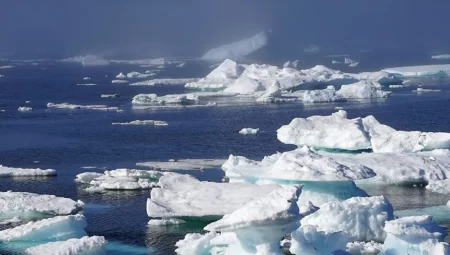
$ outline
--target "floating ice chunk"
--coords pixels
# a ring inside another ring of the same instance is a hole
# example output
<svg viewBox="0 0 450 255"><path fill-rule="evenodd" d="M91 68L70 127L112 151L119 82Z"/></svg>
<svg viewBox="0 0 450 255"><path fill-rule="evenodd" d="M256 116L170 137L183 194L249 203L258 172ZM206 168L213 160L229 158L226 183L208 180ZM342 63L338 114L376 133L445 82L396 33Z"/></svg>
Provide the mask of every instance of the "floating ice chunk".
<svg viewBox="0 0 450 255"><path fill-rule="evenodd" d="M301 225L316 225L318 230L331 232L338 231L344 231L348 233L358 241L374 241L383 242L386 236L383 230L385 222L394 219L393 208L389 201L383 196L376 196L372 197L356 197L348 199L342 202L331 202L322 205L318 211L305 217L301 221Z"/></svg>
<svg viewBox="0 0 450 255"><path fill-rule="evenodd" d="M10 65L6 65L4 66L0 66L0 69L8 69L13 68L15 67Z"/></svg>
<svg viewBox="0 0 450 255"><path fill-rule="evenodd" d="M450 64L445 64L447 65L433 65L413 66L397 67L385 69L383 71L390 73L398 77L409 77L432 76L448 76L450 72Z"/></svg>
<svg viewBox="0 0 450 255"><path fill-rule="evenodd" d="M214 232L210 232L205 234L193 233L186 234L184 239L177 242L174 246L179 247L174 251L178 254L183 255L195 255L210 254L211 247L210 241L214 238L220 235L220 234Z"/></svg>
<svg viewBox="0 0 450 255"><path fill-rule="evenodd" d="M394 75L390 73L382 71L377 71L379 72L364 72L355 74L351 74L355 79L362 80L366 80L380 83L381 85L385 85L398 84L402 83L402 80ZM377 86L379 85L374 84Z"/></svg>
<svg viewBox="0 0 450 255"><path fill-rule="evenodd" d="M124 79L128 76L124 75L122 72L120 73L114 77L118 78L116 79Z"/></svg>
<svg viewBox="0 0 450 255"><path fill-rule="evenodd" d="M359 65L359 62L357 62L349 64L349 67L355 67Z"/></svg>
<svg viewBox="0 0 450 255"><path fill-rule="evenodd" d="M357 154L335 153L327 153L320 150L319 154L327 156L339 163L349 167L358 166L365 166L371 169L376 173L375 177L369 179L356 181L359 184L373 184L377 183L386 184L407 184L426 183L432 180L437 180L446 179L450 174L450 163L449 154L438 151L414 153L367 153Z"/></svg>
<svg viewBox="0 0 450 255"><path fill-rule="evenodd" d="M79 86L95 86L98 84L91 83L88 83L84 84L76 84Z"/></svg>
<svg viewBox="0 0 450 255"><path fill-rule="evenodd" d="M7 192L0 192L0 218L6 215L19 215L23 214L27 216L26 214L40 213L50 215L65 215L75 213L79 211L83 208L83 202L61 197L57 197L53 195L43 195L25 192L13 192L9 191Z"/></svg>
<svg viewBox="0 0 450 255"><path fill-rule="evenodd" d="M99 56L93 55L83 55L85 56L80 56L68 58L66 58L59 61L63 62L67 62L80 63L84 66L104 66L109 65L109 61L106 60Z"/></svg>
<svg viewBox="0 0 450 255"><path fill-rule="evenodd" d="M220 220L209 224L203 229L213 232L219 231L223 233L234 232L239 241L229 245L227 250L229 254L281 254L280 247L280 240L287 234L299 227L299 220L301 217L296 201L301 192L301 187L291 186L287 186L282 188L274 190L269 194L258 199L249 202L242 207L225 216Z"/></svg>
<svg viewBox="0 0 450 255"><path fill-rule="evenodd" d="M104 172L106 176L115 177L135 177L149 179L157 181L161 177L166 174L165 173L157 171L147 170L142 170L132 169L120 168L122 169L117 169Z"/></svg>
<svg viewBox="0 0 450 255"><path fill-rule="evenodd" d="M252 128L244 128L240 130L239 133L239 134L246 135L254 135L258 133L259 132L259 128L254 129Z"/></svg>
<svg viewBox="0 0 450 255"><path fill-rule="evenodd" d="M84 77L83 80L91 80L91 78L89 77Z"/></svg>
<svg viewBox="0 0 450 255"><path fill-rule="evenodd" d="M29 177L34 176L32 177L39 176L55 176L56 174L56 170L50 169L44 169L36 168L38 169L22 168L18 168L8 167L0 165L0 177Z"/></svg>
<svg viewBox="0 0 450 255"><path fill-rule="evenodd" d="M168 62L177 62L175 61L168 61L164 58L157 58L153 59L149 59L131 60L111 60L110 62L114 63L123 64L139 65L154 66L163 65L167 63Z"/></svg>
<svg viewBox="0 0 450 255"><path fill-rule="evenodd" d="M346 119L346 111L340 110L338 112L333 114L330 116L313 116L306 118L297 118L292 120L290 124L283 126L277 130L277 136L280 141L287 144L294 144L300 146L305 145L318 148L332 148L350 150L362 150L371 148L370 138L367 135L361 120L360 118L354 119Z"/></svg>
<svg viewBox="0 0 450 255"><path fill-rule="evenodd" d="M147 86L164 85L179 85L189 83L194 83L198 81L200 79L196 78L163 78L159 79L155 79L143 81L132 83L129 85L143 85Z"/></svg>
<svg viewBox="0 0 450 255"><path fill-rule="evenodd" d="M161 96L159 97L155 94L139 94L135 96L134 96L132 100L132 104L137 105L157 105L176 104L187 105L194 104L198 101L198 97L194 94L178 94Z"/></svg>
<svg viewBox="0 0 450 255"><path fill-rule="evenodd" d="M156 75L156 73L149 73L144 74L135 71L127 73L126 77L132 79L143 79L151 77Z"/></svg>
<svg viewBox="0 0 450 255"><path fill-rule="evenodd" d="M76 240L75 238L64 241L51 242L44 244L29 248L25 250L26 254L31 255L81 255L106 255L105 245L107 243L104 237L100 236L93 236L91 237L85 236Z"/></svg>
<svg viewBox="0 0 450 255"><path fill-rule="evenodd" d="M347 244L347 252L348 252L353 255L375 255L380 253L383 248L383 244L381 243L376 242L372 241L368 242L363 242L355 241L357 242L352 242Z"/></svg>
<svg viewBox="0 0 450 255"><path fill-rule="evenodd" d="M167 126L168 124L168 123L164 121L154 120L137 120L129 122L122 122L124 123L117 122L111 124L113 125L142 125L159 126Z"/></svg>
<svg viewBox="0 0 450 255"><path fill-rule="evenodd" d="M0 231L0 241L6 242L7 241L25 241L29 242L50 241L55 241L66 240L70 238L80 238L86 235L86 233L84 229L87 225L85 217L82 215L71 215L67 216L56 216L52 218L40 220L35 222L31 222L13 228Z"/></svg>
<svg viewBox="0 0 450 255"><path fill-rule="evenodd" d="M119 94L101 94L101 98L116 98L120 96Z"/></svg>
<svg viewBox="0 0 450 255"><path fill-rule="evenodd" d="M318 231L317 227L312 225L305 225L291 233L292 238L291 242L291 246L289 250L292 254L306 255L327 254L335 254L332 252L339 250L346 250L347 243L353 239L348 233L340 231L332 232Z"/></svg>
<svg viewBox="0 0 450 255"><path fill-rule="evenodd" d="M290 61L288 61L283 64L283 68L287 68L288 67L293 68L297 68L299 66L299 62L301 61L298 60L296 60L292 62Z"/></svg>
<svg viewBox="0 0 450 255"><path fill-rule="evenodd" d="M332 60L332 64L341 64L342 62L334 60Z"/></svg>
<svg viewBox="0 0 450 255"><path fill-rule="evenodd" d="M450 195L450 179L445 179L443 180L434 180L430 181L426 187L426 189L430 190L434 192Z"/></svg>
<svg viewBox="0 0 450 255"><path fill-rule="evenodd" d="M356 63L360 63L356 61L349 58L344 58L344 63L350 66L351 65Z"/></svg>
<svg viewBox="0 0 450 255"><path fill-rule="evenodd" d="M81 173L77 175L75 180L76 182L89 184L94 179L104 175L105 174L93 172L84 172L86 173Z"/></svg>
<svg viewBox="0 0 450 255"><path fill-rule="evenodd" d="M239 78L235 81L235 82L224 90L226 92L242 94L248 94L256 92L265 90L265 88L261 83L261 82L255 79L249 78L244 76Z"/></svg>
<svg viewBox="0 0 450 255"><path fill-rule="evenodd" d="M444 54L440 55L434 55L430 58L434 59L441 60L447 59L450 59L450 54Z"/></svg>
<svg viewBox="0 0 450 255"><path fill-rule="evenodd" d="M128 83L128 81L126 80L112 80L111 83L114 84Z"/></svg>
<svg viewBox="0 0 450 255"><path fill-rule="evenodd" d="M63 103L57 104L49 102L47 105L47 108L62 109L78 110L79 109L92 110L111 111L116 111L120 108L116 107L111 107L104 105L79 105L67 103Z"/></svg>
<svg viewBox="0 0 450 255"><path fill-rule="evenodd" d="M223 165L226 160L224 159L181 159L176 161L172 160L165 162L146 162L136 163L136 166L147 167L156 170L161 170L165 171L170 170L199 170L215 168L219 168Z"/></svg>
<svg viewBox="0 0 450 255"><path fill-rule="evenodd" d="M176 67L181 68L185 66L186 64L186 62L183 62L177 65L176 66Z"/></svg>
<svg viewBox="0 0 450 255"><path fill-rule="evenodd" d="M185 223L185 221L180 219L170 218L166 219L151 219L148 223L148 225L158 226L167 225L174 225L181 224Z"/></svg>
<svg viewBox="0 0 450 255"><path fill-rule="evenodd" d="M410 86L412 85L407 84L405 85L389 85L389 88L395 88L393 89L398 88L405 88Z"/></svg>
<svg viewBox="0 0 450 255"><path fill-rule="evenodd" d="M344 98L351 99L358 99L379 98L383 98L387 97L392 93L389 91L382 91L380 83L373 81L368 80L364 80L356 83L346 85L342 85L340 90L336 93Z"/></svg>
<svg viewBox="0 0 450 255"><path fill-rule="evenodd" d="M3 225L8 225L10 224L22 222L22 219L16 216L10 219L0 221L0 226Z"/></svg>
<svg viewBox="0 0 450 255"><path fill-rule="evenodd" d="M420 93L433 92L439 92L442 90L438 89L431 89L417 88L416 90L412 90L412 92Z"/></svg>
<svg viewBox="0 0 450 255"><path fill-rule="evenodd" d="M432 222L432 217L427 215L419 216L405 217L386 222L385 230L387 234L387 236L383 246L383 253L387 255L396 255L405 254L414 255L433 254L440 255L449 254L450 251L447 243L441 243L447 234L447 228L439 226Z"/></svg>
<svg viewBox="0 0 450 255"><path fill-rule="evenodd" d="M33 110L32 107L19 107L18 110L20 112L29 112Z"/></svg>
<svg viewBox="0 0 450 255"><path fill-rule="evenodd" d="M223 62L207 75L206 77L199 80L186 83L185 87L187 88L200 89L204 90L205 89L224 89L230 84L234 83L234 82L241 74L244 69L234 61L226 58Z"/></svg>
<svg viewBox="0 0 450 255"><path fill-rule="evenodd" d="M253 52L263 47L267 44L268 40L268 36L266 32L261 32L249 38L244 39L239 41L223 45L216 48L211 49L207 52L201 57L202 59L215 60L231 58L241 58L248 55Z"/></svg>
<svg viewBox="0 0 450 255"><path fill-rule="evenodd" d="M304 95L300 97L300 100L305 103L309 103L330 102L339 102L346 101L346 98L336 93L335 87L331 86L330 85L327 89L319 90L308 90L302 91L300 92ZM300 91L295 92L299 94Z"/></svg>
<svg viewBox="0 0 450 255"><path fill-rule="evenodd" d="M280 187L279 185L259 185L244 183L237 183L233 184L227 183L223 183L201 182L191 176L172 173L168 173L159 179L160 188L153 188L151 192L151 198L147 200L147 213L149 217L179 217L188 216L192 217L213 216L219 216L230 213L250 201L261 197Z"/></svg>

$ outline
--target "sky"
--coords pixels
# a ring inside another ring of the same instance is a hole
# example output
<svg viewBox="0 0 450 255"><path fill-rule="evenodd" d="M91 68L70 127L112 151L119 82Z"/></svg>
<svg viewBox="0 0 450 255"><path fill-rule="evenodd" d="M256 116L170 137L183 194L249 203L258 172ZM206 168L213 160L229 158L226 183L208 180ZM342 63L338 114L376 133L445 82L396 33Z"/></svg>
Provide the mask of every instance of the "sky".
<svg viewBox="0 0 450 255"><path fill-rule="evenodd" d="M183 57L198 57L211 48L250 36L264 30L272 30L272 44L269 48L272 55L301 53L306 46L313 44L328 52L343 52L357 49L390 48L394 47L418 49L424 51L444 51L448 49L450 34L446 31L450 20L450 1L446 0L247 0L90 0L64 1L60 0L1 0L0 5L0 55L11 54L24 57L66 57L84 54L94 54L107 56L154 57L170 56Z"/></svg>

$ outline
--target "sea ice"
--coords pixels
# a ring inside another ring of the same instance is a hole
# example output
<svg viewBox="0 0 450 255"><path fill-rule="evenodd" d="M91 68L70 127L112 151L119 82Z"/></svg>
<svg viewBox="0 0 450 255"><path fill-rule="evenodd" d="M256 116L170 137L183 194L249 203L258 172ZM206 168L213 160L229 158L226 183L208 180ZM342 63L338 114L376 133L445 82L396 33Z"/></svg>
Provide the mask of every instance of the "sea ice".
<svg viewBox="0 0 450 255"><path fill-rule="evenodd" d="M91 78L89 77L84 77L83 80L91 80Z"/></svg>
<svg viewBox="0 0 450 255"><path fill-rule="evenodd" d="M185 221L180 219L170 218L166 219L151 219L148 223L148 225L157 226L170 225L174 225L181 224L185 223Z"/></svg>
<svg viewBox="0 0 450 255"><path fill-rule="evenodd" d="M116 107L111 107L104 105L79 105L67 103L63 103L57 104L49 102L47 105L47 108L62 109L68 109L72 110L79 109L93 110L110 111L116 111L120 108Z"/></svg>
<svg viewBox="0 0 450 255"><path fill-rule="evenodd" d="M188 233L183 240L180 240L174 245L178 248L174 251L180 255L202 255L211 254L210 251L213 247L210 243L211 240L220 235L220 234L213 232L204 234L194 233ZM219 255L218 253L214 255Z"/></svg>
<svg viewBox="0 0 450 255"><path fill-rule="evenodd" d="M164 85L177 85L189 83L194 83L198 81L200 79L196 78L163 78L159 79L154 79L143 81L132 83L129 85L143 85L147 86Z"/></svg>
<svg viewBox="0 0 450 255"><path fill-rule="evenodd" d="M32 107L19 107L18 110L20 112L29 112L33 110Z"/></svg>
<svg viewBox="0 0 450 255"><path fill-rule="evenodd" d="M402 255L406 254L413 255L422 255L426 254L433 255L445 255L450 253L450 250L447 243L442 243L447 233L447 228L439 226L432 222L432 217L427 215L417 216L405 217L386 222L386 225L384 229L387 234L386 240L385 240L382 253L386 255Z"/></svg>
<svg viewBox="0 0 450 255"><path fill-rule="evenodd" d="M305 217L301 221L301 225L316 225L318 230L331 232L338 231L344 231L348 233L358 241L372 241L383 242L387 234L383 230L385 222L394 219L393 208L389 201L383 196L375 196L373 197L354 197L341 202L330 202L322 205L318 211Z"/></svg>
<svg viewBox="0 0 450 255"><path fill-rule="evenodd" d="M87 225L85 217L82 215L70 215L68 216L56 216L52 218L44 219L34 222L28 222L27 224L16 226L16 227L0 231L0 241L6 242L11 241L40 242L47 241L45 242L66 240L70 238L80 238L86 235L86 233L84 229Z"/></svg>
<svg viewBox="0 0 450 255"><path fill-rule="evenodd" d="M107 242L104 237L100 236L93 236L91 237L85 236L78 239L74 238L63 241L50 242L48 243L32 247L25 250L25 253L29 255L87 255L106 255L106 251L105 246Z"/></svg>
<svg viewBox="0 0 450 255"><path fill-rule="evenodd" d="M148 167L155 170L169 171L180 170L201 170L206 169L219 168L223 165L226 160L224 159L181 159L179 160L171 160L164 162L144 162L136 163L136 166L144 167Z"/></svg>
<svg viewBox="0 0 450 255"><path fill-rule="evenodd" d="M109 61L102 58L102 57L94 55L83 55L85 56L80 56L68 58L66 58L59 61L63 62L67 62L80 63L84 66L104 66L109 65Z"/></svg>
<svg viewBox="0 0 450 255"><path fill-rule="evenodd" d="M190 217L219 216L230 213L250 201L266 195L272 191L281 187L278 185L259 185L244 183L224 183L202 182L189 175L183 175L172 173L168 173L159 179L159 183L160 188L153 188L151 191L151 197L147 201L147 213L149 217L160 217L164 218L171 217Z"/></svg>
<svg viewBox="0 0 450 255"><path fill-rule="evenodd" d="M348 252L353 255L375 255L380 253L383 248L383 244L381 243L376 242L372 241L368 242L363 242L357 241L355 242L351 242L347 244L347 252Z"/></svg>
<svg viewBox="0 0 450 255"><path fill-rule="evenodd" d="M434 55L430 58L440 60L446 59L450 59L450 54L444 54L440 55Z"/></svg>
<svg viewBox="0 0 450 255"><path fill-rule="evenodd" d="M126 80L112 80L111 83L114 84L121 84L128 83L128 81Z"/></svg>
<svg viewBox="0 0 450 255"><path fill-rule="evenodd" d="M15 67L10 65L6 65L4 66L0 66L0 69L8 69L13 68Z"/></svg>
<svg viewBox="0 0 450 255"><path fill-rule="evenodd" d="M80 201L75 201L69 198L57 197L53 195L43 195L25 192L14 192L8 191L6 192L0 192L0 218L4 218L8 215L22 215L27 216L27 214L39 213L49 215L66 215L78 212L78 211L82 210L84 204Z"/></svg>
<svg viewBox="0 0 450 255"><path fill-rule="evenodd" d="M337 93L337 92L333 86L329 86L325 89L321 90L309 90L297 91L291 94L291 95L298 96L300 101L304 103L309 103L330 102L341 102L346 101L346 98Z"/></svg>
<svg viewBox="0 0 450 255"><path fill-rule="evenodd" d="M132 104L135 105L157 105L176 104L187 105L194 104L198 101L198 97L194 94L178 94L161 96L159 97L155 94L139 94L135 96L134 96L132 100Z"/></svg>
<svg viewBox="0 0 450 255"><path fill-rule="evenodd" d="M164 121L154 120L134 120L136 121L126 122L116 122L111 124L114 125L142 125L159 126L167 126L168 124L168 123Z"/></svg>
<svg viewBox="0 0 450 255"><path fill-rule="evenodd" d="M127 73L126 77L130 79L142 79L149 78L156 75L156 73L146 73L144 74L135 71Z"/></svg>
<svg viewBox="0 0 450 255"><path fill-rule="evenodd" d="M383 71L390 73L396 76L401 78L405 77L438 76L447 76L450 72L450 64L447 64L443 65L433 65L413 66L397 67L384 69Z"/></svg>
<svg viewBox="0 0 450 255"><path fill-rule="evenodd" d="M236 234L238 242L234 242L227 247L227 254L258 254L262 255L277 254L281 254L280 247L280 240L287 234L299 227L299 221L301 218L297 204L297 199L301 192L301 187L291 186L287 186L273 191L267 195L255 200L249 202L240 208L225 216L221 219L206 226L204 229L213 232L227 233L232 232Z"/></svg>
<svg viewBox="0 0 450 255"><path fill-rule="evenodd" d="M39 176L55 176L56 174L56 170L50 169L44 169L36 168L38 169L24 168L18 168L8 167L0 165L0 177L29 177L34 176L32 177Z"/></svg>
<svg viewBox="0 0 450 255"><path fill-rule="evenodd" d="M412 92L420 93L433 92L439 92L442 90L438 89L431 89L417 88L416 90L412 90Z"/></svg>
<svg viewBox="0 0 450 255"><path fill-rule="evenodd" d="M185 87L195 89L222 89L226 88L229 84L233 83L241 74L244 68L236 63L234 60L226 59L218 66L205 77L199 80L186 83Z"/></svg>
<svg viewBox="0 0 450 255"><path fill-rule="evenodd" d="M232 58L238 59L244 57L257 50L263 47L267 44L268 40L268 36L266 32L261 32L251 37L238 41L220 46L216 48L211 49L207 52L201 57L202 59L213 60L219 60L223 59Z"/></svg>
<svg viewBox="0 0 450 255"><path fill-rule="evenodd" d="M431 190L431 191L443 194L450 195L450 179L445 179L443 180L435 180L429 181L428 186L427 184L426 189Z"/></svg>
<svg viewBox="0 0 450 255"><path fill-rule="evenodd" d="M246 135L254 135L258 133L259 132L259 128L254 129L252 128L244 128L240 130L239 133L239 134Z"/></svg>
<svg viewBox="0 0 450 255"><path fill-rule="evenodd" d="M79 86L95 86L98 84L90 83L87 83L83 84L76 84Z"/></svg>
<svg viewBox="0 0 450 255"><path fill-rule="evenodd" d="M118 78L116 79L125 79L127 76L121 72L122 73L120 73L114 77Z"/></svg>
<svg viewBox="0 0 450 255"><path fill-rule="evenodd" d="M101 94L101 98L116 98L120 96L119 94Z"/></svg>
<svg viewBox="0 0 450 255"><path fill-rule="evenodd" d="M389 91L385 91L381 90L381 86L379 82L367 80L363 80L356 83L346 85L342 85L340 90L336 93L346 99L362 99L379 98L383 98L387 97L392 93Z"/></svg>

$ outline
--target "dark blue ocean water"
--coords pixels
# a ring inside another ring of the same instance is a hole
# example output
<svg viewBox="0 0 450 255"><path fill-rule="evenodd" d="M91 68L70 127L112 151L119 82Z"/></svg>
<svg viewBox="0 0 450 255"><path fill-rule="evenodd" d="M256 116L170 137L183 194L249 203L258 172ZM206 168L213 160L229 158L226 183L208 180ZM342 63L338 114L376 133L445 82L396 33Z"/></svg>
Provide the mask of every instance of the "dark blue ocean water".
<svg viewBox="0 0 450 255"><path fill-rule="evenodd" d="M183 238L185 233L202 230L204 223L189 223L184 225L164 227L147 226L148 218L144 209L149 191L122 192L118 191L96 194L87 193L73 181L76 174L87 171L83 166L95 166L97 171L109 170L121 167L135 167L136 162L191 158L226 158L231 154L260 159L264 156L295 148L278 142L276 138L276 129L296 117L307 117L313 115L330 115L336 106L345 107L350 117L373 115L381 122L397 129L450 132L450 120L448 113L450 106L450 87L440 86L441 92L417 95L406 89L395 92L390 98L382 100L306 105L300 104L264 105L239 102L224 102L224 106L149 110L133 110L130 103L133 96L140 93L155 93L160 95L186 92L182 85L164 86L130 86L122 84L111 84L112 78L120 72L138 71L143 72L150 69L131 65L111 65L107 67L83 68L79 65L50 62L36 65L20 65L10 69L0 69L0 74L6 75L0 81L0 108L6 111L0 113L0 164L13 167L52 168L58 170L58 176L53 178L0 179L0 191L24 191L68 197L86 202L84 215L88 218L88 235L103 235L111 242L112 254L173 254L175 241ZM367 191L371 194L385 194L397 209L420 208L445 204L449 198L428 192L419 188L391 187L374 187ZM82 104L103 104L121 107L125 112L108 112L88 110L55 110L46 108L47 102ZM201 77L208 73L207 65L196 63L188 63L185 68L168 68L161 71L159 77ZM126 122L138 119L143 120L148 119L168 121L169 125L165 127L131 126L112 126L111 122ZM202 180L219 181L224 174L218 169L190 172ZM254 136L242 136L237 133L243 127L260 128L261 132ZM18 106L32 106L33 112L17 112ZM120 98L100 98L100 94L120 94ZM78 83L96 83L98 86L77 86ZM82 80L85 76L92 77L89 81Z"/></svg>

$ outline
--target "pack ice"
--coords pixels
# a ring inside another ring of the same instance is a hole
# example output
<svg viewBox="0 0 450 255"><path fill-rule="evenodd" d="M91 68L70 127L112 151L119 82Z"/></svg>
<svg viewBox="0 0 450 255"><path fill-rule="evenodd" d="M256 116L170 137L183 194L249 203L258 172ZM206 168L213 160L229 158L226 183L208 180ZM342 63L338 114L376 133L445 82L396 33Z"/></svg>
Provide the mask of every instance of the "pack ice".
<svg viewBox="0 0 450 255"><path fill-rule="evenodd" d="M159 179L158 183L159 187L152 189L150 197L147 201L147 213L149 217L159 217L164 218L183 217L221 216L235 210L251 200L258 199L276 189L281 187L278 185L258 185L246 183L224 183L202 182L189 175L184 175L173 173L168 173Z"/></svg>
<svg viewBox="0 0 450 255"><path fill-rule="evenodd" d="M85 236L78 239L74 238L63 241L50 242L48 243L29 248L25 250L26 254L31 255L89 255L105 255L107 254L105 249L106 241L104 237L100 236L93 236L91 237Z"/></svg>
<svg viewBox="0 0 450 255"><path fill-rule="evenodd" d="M27 177L48 176L56 176L56 171L52 169L44 169L36 168L38 169L22 168L18 168L8 167L0 165L0 177Z"/></svg>
<svg viewBox="0 0 450 255"><path fill-rule="evenodd" d="M380 124L373 116L369 116L362 118L348 119L346 111L341 110L329 116L313 116L306 118L297 118L291 121L291 123L283 126L277 130L277 136L280 141L287 144L293 144L299 146L307 145L316 148L322 148L348 150L353 150L353 151L370 149L374 152L392 153L396 152L403 153L423 151L428 151L436 149L450 149L450 133L436 132L438 133L415 131L398 131L386 125Z"/></svg>

